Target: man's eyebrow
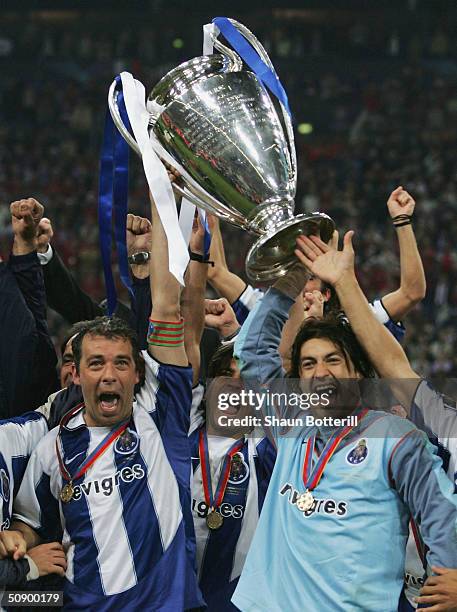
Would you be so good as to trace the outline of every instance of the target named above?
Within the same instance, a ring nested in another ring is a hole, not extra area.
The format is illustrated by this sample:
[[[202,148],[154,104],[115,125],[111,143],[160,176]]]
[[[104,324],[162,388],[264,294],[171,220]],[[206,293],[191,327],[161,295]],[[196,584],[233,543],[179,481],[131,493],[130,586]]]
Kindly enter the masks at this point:
[[[326,355],[325,354],[325,358],[333,357],[334,356],[343,357],[343,355],[341,351],[336,350],[331,352]]]
[[[341,357],[343,358],[344,356],[341,351],[335,350],[325,355],[324,358],[326,359],[330,357],[336,356]],[[308,355],[310,356],[305,355],[301,357],[301,360],[317,360],[315,356]]]

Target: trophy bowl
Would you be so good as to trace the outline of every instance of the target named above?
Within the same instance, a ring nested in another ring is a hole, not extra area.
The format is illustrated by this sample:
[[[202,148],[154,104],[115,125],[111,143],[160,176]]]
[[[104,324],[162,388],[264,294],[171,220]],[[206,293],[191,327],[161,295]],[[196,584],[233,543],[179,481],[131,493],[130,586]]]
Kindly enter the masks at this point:
[[[296,186],[296,164],[293,131],[289,115],[281,104],[285,132],[270,96],[255,74],[244,68],[240,57],[214,37],[213,42],[217,53],[195,58],[180,65],[165,75],[150,92],[146,106],[150,115],[149,134],[174,161],[173,167],[182,174],[185,190],[174,184],[174,189],[196,205],[253,234],[257,239],[246,258],[246,273],[251,281],[267,283],[283,275],[297,260],[294,254],[296,236],[315,234],[327,242],[335,229],[332,219],[323,213],[293,215]],[[122,121],[117,102],[119,91],[115,81],[109,91],[109,108],[115,124],[128,143],[138,152],[135,140]],[[252,33],[234,20],[229,20],[247,38],[266,64],[271,65],[268,55]]]

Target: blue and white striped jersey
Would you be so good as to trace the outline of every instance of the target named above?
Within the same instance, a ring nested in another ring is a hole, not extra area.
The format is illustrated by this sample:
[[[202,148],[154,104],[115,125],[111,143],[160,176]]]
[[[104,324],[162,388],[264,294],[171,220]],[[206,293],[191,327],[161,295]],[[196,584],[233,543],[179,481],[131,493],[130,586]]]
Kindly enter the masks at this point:
[[[122,436],[103,453],[82,478],[74,482],[75,492],[71,503],[63,504],[59,497],[64,482],[60,473],[55,448],[58,428],[53,429],[40,443],[31,458],[16,500],[15,517],[27,523],[41,535],[45,535],[53,523],[60,521],[64,532],[63,543],[67,551],[68,564],[64,594],[65,605],[73,610],[163,610],[176,611],[203,605],[196,582],[194,548],[185,535],[189,530],[183,519],[183,507],[190,504],[190,457],[188,437],[192,376],[191,367],[161,365],[143,351],[146,367],[146,382],[134,403],[127,437]],[[109,430],[103,427],[86,427],[82,413],[77,413],[62,430],[61,441],[64,461],[70,473],[74,473],[87,455],[93,451]]]
[[[230,601],[237,584],[255,531],[274,465],[276,452],[270,441],[266,438],[255,437],[251,434],[245,436],[245,443],[238,453],[240,460],[235,474],[232,469],[222,503],[219,510],[224,520],[223,525],[217,530],[210,530],[205,522],[209,509],[205,501],[199,455],[199,428],[190,435],[193,471],[192,492],[192,511],[194,522],[197,546],[197,559],[199,583],[204,598],[210,612],[223,612],[237,610]],[[234,444],[234,439],[217,436],[208,436],[208,444],[213,490],[217,485],[225,456],[229,449]]]
[[[29,458],[37,444],[48,432],[48,427],[46,419],[42,414],[33,411],[14,418],[0,421],[0,531],[10,528],[13,504],[13,500],[20,486]]]
[[[251,285],[247,285],[242,294],[231,305],[234,311],[239,324],[242,325],[251,311],[254,307],[258,300],[262,298],[264,294],[262,290],[253,288]]]

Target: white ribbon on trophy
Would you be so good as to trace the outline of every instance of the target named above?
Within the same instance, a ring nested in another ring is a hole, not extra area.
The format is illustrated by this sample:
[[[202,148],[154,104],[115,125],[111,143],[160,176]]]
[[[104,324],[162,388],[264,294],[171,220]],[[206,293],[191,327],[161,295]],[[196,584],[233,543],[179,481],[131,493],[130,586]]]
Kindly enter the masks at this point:
[[[189,261],[189,257],[186,244],[179,226],[173,191],[170,180],[165,169],[151,143],[148,132],[149,116],[145,103],[146,96],[144,85],[127,72],[122,72],[121,75],[125,105],[134,136],[140,150],[143,165],[149,188],[156,205],[159,216],[167,238],[168,246],[169,269],[181,285],[184,285],[184,274]]]

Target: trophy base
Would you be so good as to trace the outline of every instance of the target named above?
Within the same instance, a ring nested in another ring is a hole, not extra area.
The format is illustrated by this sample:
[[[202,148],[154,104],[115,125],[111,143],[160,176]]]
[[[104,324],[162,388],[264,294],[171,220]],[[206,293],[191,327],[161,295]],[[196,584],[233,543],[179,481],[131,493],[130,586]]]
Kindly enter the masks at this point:
[[[324,213],[311,213],[298,215],[280,224],[257,240],[249,251],[246,260],[246,272],[250,281],[254,283],[269,283],[285,275],[292,265],[299,261],[294,253],[296,246],[296,238],[300,235],[319,235],[324,242],[328,242],[332,236],[335,226],[334,221]]]

